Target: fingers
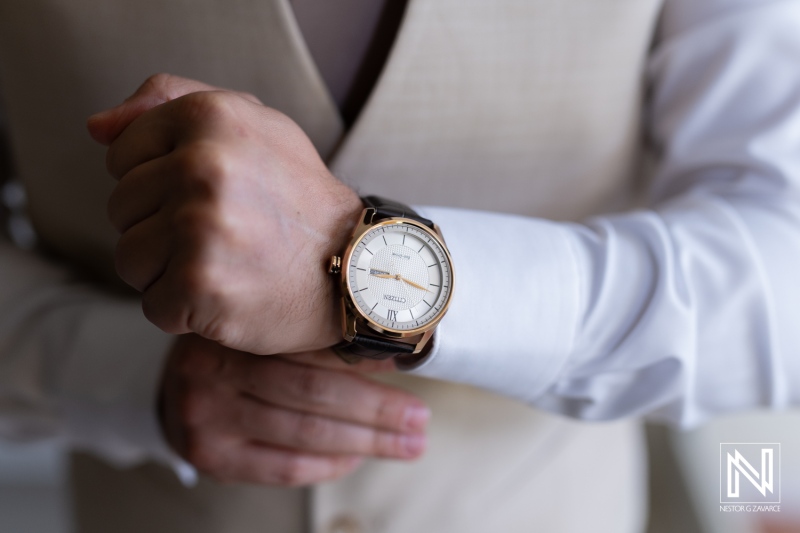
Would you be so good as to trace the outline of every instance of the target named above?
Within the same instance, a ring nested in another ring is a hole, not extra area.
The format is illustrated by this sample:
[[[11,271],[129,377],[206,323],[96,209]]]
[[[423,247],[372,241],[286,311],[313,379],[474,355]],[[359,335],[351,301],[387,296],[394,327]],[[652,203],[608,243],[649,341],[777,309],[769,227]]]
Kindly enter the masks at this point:
[[[118,241],[115,252],[115,265],[117,273],[121,279],[138,291],[143,292],[164,273],[173,247],[168,226],[169,222],[162,213],[157,213],[134,225],[122,234]]]
[[[108,146],[135,120],[145,112],[159,105],[195,92],[223,90],[217,87],[194,80],[168,74],[160,73],[149,77],[133,94],[118,106],[91,116],[87,122],[87,127],[93,139],[100,143]],[[240,92],[233,92],[241,97],[257,104],[261,104],[260,100],[251,94]]]
[[[142,307],[143,313],[148,320],[163,331],[167,333],[179,335],[191,333],[195,330],[190,326],[192,310],[180,304],[186,297],[197,298],[197,287],[201,282],[197,279],[177,275],[174,266],[174,258],[170,257],[162,273],[142,290]]]
[[[361,457],[313,454],[281,449],[253,442],[234,440],[233,442],[204,444],[195,448],[185,457],[200,470],[222,482],[240,482],[293,487],[309,485],[337,479],[355,470],[364,461]]]
[[[407,460],[418,457],[425,449],[425,437],[422,431],[393,431],[372,425],[353,422],[352,405],[339,404],[330,416],[316,413],[321,403],[328,410],[329,405],[316,399],[296,408],[288,408],[277,392],[273,398],[276,403],[267,402],[242,393],[235,378],[253,369],[252,361],[270,362],[267,366],[277,382],[285,379],[301,365],[272,357],[258,357],[228,349],[194,335],[186,335],[179,339],[166,365],[162,390],[163,404],[162,419],[166,436],[176,451],[203,472],[223,481],[239,481],[288,486],[307,485],[341,477],[357,467],[359,457],[388,457]],[[334,388],[359,389],[371,384],[359,376],[356,381],[345,379],[348,373],[325,369],[317,369]],[[388,396],[403,393],[395,398],[418,407],[422,404],[410,395],[380,384],[379,389]],[[332,393],[331,398],[349,398],[357,403],[371,401],[370,395],[343,395]],[[392,401],[378,399],[378,404],[387,405]],[[364,419],[382,420],[380,416],[368,416]],[[387,412],[403,410],[390,407]]]
[[[165,155],[182,146],[188,147],[175,160],[183,174],[204,175],[207,164],[212,172],[219,172],[219,168],[215,166],[219,153],[214,151],[215,139],[229,139],[234,131],[241,126],[239,116],[242,106],[253,106],[229,91],[205,91],[192,93],[159,106],[143,114],[128,125],[110,145],[106,157],[107,170],[115,179],[120,179],[140,164]]]
[[[240,322],[224,320],[230,313],[225,296],[235,282],[229,277],[227,271],[205,266],[213,262],[199,260],[200,256],[212,257],[224,254],[225,250],[208,246],[190,246],[191,237],[181,233],[173,242],[168,260],[162,274],[142,292],[142,310],[147,319],[165,332],[179,335],[193,332],[211,341],[225,345],[242,345]]]
[[[117,230],[121,233],[158,211],[165,202],[170,186],[168,177],[174,170],[173,161],[169,158],[158,158],[140,165],[129,172],[119,182],[110,195],[107,206],[108,219]]]
[[[428,408],[418,399],[408,392],[364,378],[357,374],[286,362],[276,358],[250,356],[240,364],[231,367],[233,381],[240,390],[264,402],[287,408],[337,419],[346,422],[364,425],[396,432],[411,432],[424,430],[430,415]]]
[[[331,418],[269,405],[246,397],[237,403],[238,412],[232,417],[215,417],[217,421],[223,425],[220,429],[247,435],[251,439],[267,445],[275,445],[283,448],[313,453],[359,455],[378,457],[404,459],[412,459],[418,456],[425,450],[425,436],[419,432],[406,434],[380,430],[374,427],[347,423]]]
[[[219,89],[201,82],[167,74],[160,73],[149,77],[131,96],[118,106],[91,116],[88,120],[87,126],[92,137],[98,142],[105,145],[109,145],[136,119],[145,112],[159,105],[193,92],[215,90]]]
[[[108,217],[114,227],[122,234],[117,246],[115,257],[117,271],[121,278],[139,291],[144,291],[165,269],[170,256],[191,244],[194,225],[188,224],[186,228],[179,227],[183,219],[195,220],[203,217],[183,217],[177,210],[175,198],[194,196],[202,203],[206,201],[210,194],[207,186],[199,179],[184,179],[179,168],[183,159],[180,153],[158,158],[139,165],[125,175],[112,192],[108,202]],[[202,231],[211,231],[206,225]]]
[[[180,129],[170,117],[171,108],[159,108],[141,116],[135,120],[123,131],[116,138],[110,145],[106,155],[106,167],[110,174],[118,180],[139,165],[168,154],[173,150],[179,137]]]
[[[315,484],[340,478],[355,470],[363,461],[363,457],[343,456],[331,456],[303,454],[266,447],[252,443],[242,449],[242,460],[232,472],[233,477],[258,483],[265,483],[293,487]]]

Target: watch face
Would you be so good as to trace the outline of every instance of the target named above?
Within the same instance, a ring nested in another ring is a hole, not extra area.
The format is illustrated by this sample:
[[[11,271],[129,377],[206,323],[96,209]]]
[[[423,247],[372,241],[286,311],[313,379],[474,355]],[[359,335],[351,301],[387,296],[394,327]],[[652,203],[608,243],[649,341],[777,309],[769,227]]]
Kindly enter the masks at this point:
[[[448,254],[433,234],[419,226],[401,222],[381,223],[371,229],[355,244],[347,266],[347,282],[355,304],[366,318],[382,328],[404,332],[426,327],[441,316],[445,309],[452,289],[452,269]]]

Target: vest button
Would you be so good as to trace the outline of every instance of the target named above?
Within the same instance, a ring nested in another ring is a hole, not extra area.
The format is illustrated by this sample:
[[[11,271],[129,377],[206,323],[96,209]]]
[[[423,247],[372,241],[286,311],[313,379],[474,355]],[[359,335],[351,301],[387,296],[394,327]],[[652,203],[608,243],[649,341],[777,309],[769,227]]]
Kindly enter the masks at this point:
[[[331,522],[329,529],[329,533],[362,533],[363,530],[361,525],[355,517],[348,515],[340,515]]]

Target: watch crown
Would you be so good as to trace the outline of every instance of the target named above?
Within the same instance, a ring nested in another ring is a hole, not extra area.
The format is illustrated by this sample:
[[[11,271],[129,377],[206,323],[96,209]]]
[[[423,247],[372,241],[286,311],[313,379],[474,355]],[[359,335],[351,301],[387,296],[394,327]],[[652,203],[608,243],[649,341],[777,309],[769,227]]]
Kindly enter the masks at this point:
[[[337,256],[332,256],[329,261],[328,270],[328,274],[339,274],[341,271],[341,257]]]

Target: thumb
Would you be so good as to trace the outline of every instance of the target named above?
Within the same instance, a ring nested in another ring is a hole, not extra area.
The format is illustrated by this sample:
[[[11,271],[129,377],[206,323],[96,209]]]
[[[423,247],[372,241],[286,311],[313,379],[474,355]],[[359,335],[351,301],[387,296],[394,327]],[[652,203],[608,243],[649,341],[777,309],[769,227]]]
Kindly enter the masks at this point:
[[[150,77],[128,98],[122,103],[117,106],[93,115],[88,118],[87,127],[92,138],[96,141],[107,146],[111,144],[128,125],[145,112],[161,104],[191,93],[203,91],[218,90],[218,88],[201,82],[168,74],[157,74]]]

